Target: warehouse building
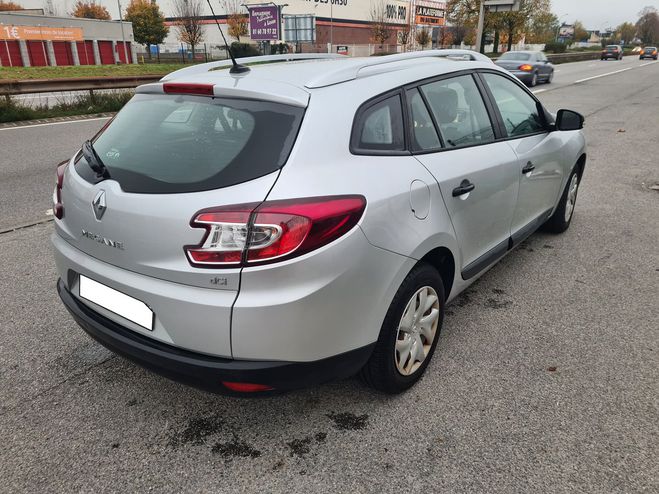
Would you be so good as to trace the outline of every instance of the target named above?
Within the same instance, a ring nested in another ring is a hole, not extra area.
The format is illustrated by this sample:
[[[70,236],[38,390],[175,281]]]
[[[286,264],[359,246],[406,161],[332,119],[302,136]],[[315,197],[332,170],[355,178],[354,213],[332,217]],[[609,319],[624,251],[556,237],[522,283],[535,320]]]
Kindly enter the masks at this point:
[[[445,25],[446,2],[431,0],[381,0],[340,0],[283,0],[279,2],[260,2],[253,0],[244,2],[243,7],[249,7],[267,15],[267,10],[280,8],[285,30],[280,23],[264,37],[249,36],[255,32],[251,28],[248,35],[240,39],[244,42],[258,42],[262,41],[296,43],[300,34],[304,36],[303,40],[308,46],[301,46],[303,50],[331,47],[335,52],[345,45],[366,45],[374,43],[372,28],[375,22],[384,22],[390,26],[390,38],[383,43],[390,46],[399,44],[400,34],[413,26],[423,26],[434,28]],[[205,12],[201,23],[205,24],[204,43],[211,45],[221,45],[222,39],[209,12]],[[167,24],[170,28],[169,34],[162,48],[180,46],[175,18],[167,16]],[[216,12],[218,20],[224,33],[228,37],[227,17],[233,12],[228,12],[222,8],[223,3],[219,2]],[[383,18],[377,19],[373,8],[382,8]],[[242,7],[240,13],[247,14],[247,10]],[[250,20],[258,18],[250,15]],[[298,25],[297,29],[290,28]]]
[[[108,21],[67,17],[56,17],[23,13],[19,12],[0,12],[0,66],[52,66],[75,65],[103,65],[123,63],[137,63],[132,25],[128,22]]]

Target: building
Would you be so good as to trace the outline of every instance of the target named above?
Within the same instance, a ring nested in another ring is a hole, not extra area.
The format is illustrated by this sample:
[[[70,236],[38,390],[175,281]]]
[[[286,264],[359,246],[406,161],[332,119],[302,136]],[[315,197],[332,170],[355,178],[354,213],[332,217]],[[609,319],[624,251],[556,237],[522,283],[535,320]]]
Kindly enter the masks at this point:
[[[102,65],[122,63],[137,63],[132,25],[128,22],[108,21],[67,17],[55,17],[20,12],[0,12],[0,66],[52,66],[75,65]]]
[[[314,39],[302,47],[305,51],[316,48],[325,50],[330,46],[333,52],[340,51],[345,46],[374,44],[372,28],[375,23],[384,22],[389,25],[391,35],[384,45],[398,45],[401,31],[410,30],[410,25],[420,25],[432,28],[444,25],[446,5],[445,1],[423,0],[334,0],[322,1],[298,0],[284,0],[274,3],[280,5],[282,15],[288,27],[294,23],[286,18],[299,17],[302,23],[312,17]],[[204,43],[213,46],[223,44],[212,15],[203,16],[202,22],[206,25]],[[168,17],[166,22],[170,27],[170,33],[164,45],[174,47],[180,43],[175,25],[176,18]],[[230,41],[227,31],[227,16],[233,12],[227,12],[222,6],[221,1],[215,13],[226,37]],[[289,30],[281,31],[269,41],[293,43],[295,38]],[[252,1],[245,1],[245,5],[263,6],[265,4]],[[248,36],[241,38],[241,42],[258,42]],[[269,9],[273,7],[266,6],[261,8]],[[246,14],[248,10],[241,10]]]

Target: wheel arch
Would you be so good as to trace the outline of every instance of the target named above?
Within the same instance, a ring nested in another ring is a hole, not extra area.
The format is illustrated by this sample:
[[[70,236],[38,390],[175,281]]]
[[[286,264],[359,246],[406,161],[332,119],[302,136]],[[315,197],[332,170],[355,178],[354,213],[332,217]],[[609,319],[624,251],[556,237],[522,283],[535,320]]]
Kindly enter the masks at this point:
[[[455,258],[451,250],[444,246],[440,246],[433,249],[423,256],[419,261],[427,263],[434,267],[438,271],[443,282],[445,295],[446,299],[448,300],[455,281],[455,271],[456,269]]]
[[[575,166],[576,166],[578,173],[580,183],[585,171],[585,168],[587,159],[587,155],[588,154],[584,153],[579,157]]]

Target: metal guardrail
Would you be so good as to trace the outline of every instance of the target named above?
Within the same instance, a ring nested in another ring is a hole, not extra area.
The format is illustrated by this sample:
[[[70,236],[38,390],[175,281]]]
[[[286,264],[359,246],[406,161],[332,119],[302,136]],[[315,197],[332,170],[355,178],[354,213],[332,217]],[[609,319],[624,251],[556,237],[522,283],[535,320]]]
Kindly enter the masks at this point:
[[[134,88],[143,84],[151,83],[159,81],[164,75],[132,76],[110,77],[91,77],[36,80],[0,80],[0,96],[57,92],[116,89],[125,89]]]

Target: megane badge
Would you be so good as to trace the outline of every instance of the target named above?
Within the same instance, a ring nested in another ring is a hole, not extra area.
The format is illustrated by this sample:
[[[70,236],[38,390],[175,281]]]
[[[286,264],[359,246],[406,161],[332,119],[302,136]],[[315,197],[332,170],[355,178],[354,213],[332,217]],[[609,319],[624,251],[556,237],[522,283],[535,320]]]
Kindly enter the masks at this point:
[[[97,194],[92,202],[92,205],[95,217],[97,221],[101,220],[107,208],[105,198],[105,192],[101,189]]]

